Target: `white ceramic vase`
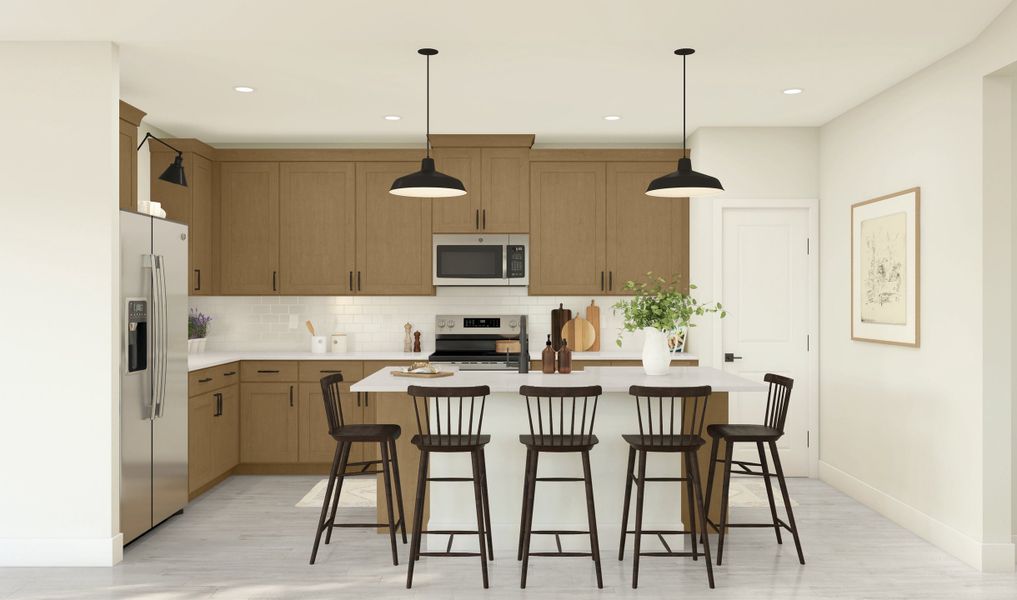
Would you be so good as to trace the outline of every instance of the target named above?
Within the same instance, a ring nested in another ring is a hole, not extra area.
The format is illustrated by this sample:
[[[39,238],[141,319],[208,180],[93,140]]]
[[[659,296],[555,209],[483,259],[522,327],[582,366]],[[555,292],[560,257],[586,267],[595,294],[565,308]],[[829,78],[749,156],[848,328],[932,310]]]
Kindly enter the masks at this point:
[[[668,372],[672,356],[669,350],[668,334],[653,328],[643,328],[644,342],[642,353],[642,364],[646,374],[652,376],[664,375]]]

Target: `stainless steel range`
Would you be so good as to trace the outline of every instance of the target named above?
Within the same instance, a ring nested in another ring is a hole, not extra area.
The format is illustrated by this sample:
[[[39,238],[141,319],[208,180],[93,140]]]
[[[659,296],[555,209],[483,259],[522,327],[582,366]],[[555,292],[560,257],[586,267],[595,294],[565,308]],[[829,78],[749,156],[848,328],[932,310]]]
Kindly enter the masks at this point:
[[[461,370],[513,370],[525,372],[529,363],[525,315],[437,315],[435,328],[436,350],[429,357],[430,362],[456,365]]]

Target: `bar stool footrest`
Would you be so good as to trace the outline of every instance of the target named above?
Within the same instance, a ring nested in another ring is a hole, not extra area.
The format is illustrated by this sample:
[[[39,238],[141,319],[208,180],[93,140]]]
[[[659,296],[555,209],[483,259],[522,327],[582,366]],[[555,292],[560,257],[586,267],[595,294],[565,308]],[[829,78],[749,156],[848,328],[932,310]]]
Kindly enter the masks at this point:
[[[428,552],[422,551],[417,554],[422,557],[479,557],[481,553],[477,552]]]
[[[531,552],[526,556],[535,557],[591,557],[594,555],[590,552]]]

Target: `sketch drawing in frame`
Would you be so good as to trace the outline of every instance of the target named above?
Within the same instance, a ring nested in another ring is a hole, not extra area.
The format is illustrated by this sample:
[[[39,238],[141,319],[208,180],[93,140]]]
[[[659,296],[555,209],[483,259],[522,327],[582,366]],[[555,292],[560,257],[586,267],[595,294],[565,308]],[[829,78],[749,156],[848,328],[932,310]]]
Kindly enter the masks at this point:
[[[913,188],[855,204],[851,208],[851,299],[852,339],[856,340],[918,347],[920,343],[920,188]]]

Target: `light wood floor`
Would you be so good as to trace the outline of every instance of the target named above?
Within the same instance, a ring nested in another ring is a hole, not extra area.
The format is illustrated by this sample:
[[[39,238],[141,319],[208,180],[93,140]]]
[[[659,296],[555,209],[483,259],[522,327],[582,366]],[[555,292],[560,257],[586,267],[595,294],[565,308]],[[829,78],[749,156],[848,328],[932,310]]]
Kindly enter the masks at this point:
[[[605,590],[597,591],[590,559],[532,558],[527,591],[519,591],[519,565],[513,556],[499,555],[491,565],[492,590],[482,590],[477,559],[424,558],[416,569],[414,590],[404,590],[406,546],[401,547],[401,566],[391,566],[387,537],[365,530],[337,530],[331,545],[322,547],[316,566],[307,565],[318,511],[294,506],[319,478],[298,476],[235,476],[191,504],[186,511],[126,548],[124,561],[115,568],[0,569],[0,598],[146,598],[157,599],[232,598],[495,598],[809,598],[1014,599],[1017,595],[1017,576],[981,574],[817,480],[790,480],[791,495],[801,504],[796,510],[808,565],[798,565],[792,545],[777,546],[771,530],[738,530],[729,536],[724,565],[716,568],[717,590],[709,591],[702,565],[685,559],[643,558],[639,590],[631,590],[631,558],[617,562],[617,540],[602,540]],[[734,509],[735,520],[765,520],[768,509]],[[373,508],[347,510],[350,520],[371,520]]]

